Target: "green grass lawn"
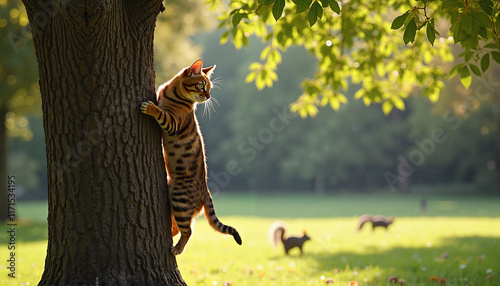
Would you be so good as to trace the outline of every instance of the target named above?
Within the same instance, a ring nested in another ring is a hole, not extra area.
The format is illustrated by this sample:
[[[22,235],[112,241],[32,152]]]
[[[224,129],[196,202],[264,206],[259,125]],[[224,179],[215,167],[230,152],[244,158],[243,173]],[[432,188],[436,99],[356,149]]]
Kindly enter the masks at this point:
[[[178,259],[180,269],[188,285],[221,285],[225,282],[232,282],[236,285],[323,285],[326,278],[333,278],[336,285],[347,285],[351,281],[356,281],[361,285],[386,285],[387,278],[392,275],[406,279],[410,285],[429,285],[429,276],[446,277],[450,285],[499,285],[487,281],[488,271],[496,274],[500,273],[500,218],[434,217],[399,217],[389,231],[378,229],[374,231],[368,228],[355,232],[357,218],[329,218],[286,219],[290,233],[300,235],[305,228],[312,239],[304,245],[305,253],[301,258],[297,249],[287,257],[281,247],[274,249],[269,245],[267,238],[267,227],[275,220],[266,218],[225,217],[224,221],[238,228],[244,241],[243,247],[236,245],[231,237],[224,237],[212,231],[204,221],[198,221],[192,238],[185,251]],[[444,253],[448,253],[448,258],[443,258]]]
[[[239,195],[214,197],[216,209],[222,221],[237,228],[243,238],[243,246],[238,246],[231,237],[227,237],[213,231],[202,216],[195,222],[193,235],[184,252],[177,259],[180,271],[188,285],[223,285],[228,282],[234,285],[326,285],[325,279],[333,278],[333,285],[348,285],[352,281],[357,281],[359,285],[388,285],[387,278],[392,275],[405,279],[409,285],[432,285],[428,280],[430,276],[445,277],[450,285],[500,285],[500,199],[496,197],[477,198],[473,197],[438,197],[428,198],[428,210],[420,216],[419,207],[420,197],[402,196],[326,196],[322,197],[293,195],[285,196]],[[18,213],[20,218],[16,231],[16,279],[8,279],[5,262],[8,257],[6,225],[2,225],[0,236],[0,285],[36,285],[42,273],[46,250],[46,206],[42,203],[19,203]],[[304,245],[305,254],[301,257],[296,248],[287,258],[282,248],[271,248],[267,236],[268,227],[277,219],[285,221],[289,228],[289,235],[300,235],[305,228],[312,239]],[[380,229],[373,231],[367,227],[356,233],[357,216],[364,213],[396,215],[396,221],[387,231]],[[494,275],[494,280],[488,280],[488,275]]]

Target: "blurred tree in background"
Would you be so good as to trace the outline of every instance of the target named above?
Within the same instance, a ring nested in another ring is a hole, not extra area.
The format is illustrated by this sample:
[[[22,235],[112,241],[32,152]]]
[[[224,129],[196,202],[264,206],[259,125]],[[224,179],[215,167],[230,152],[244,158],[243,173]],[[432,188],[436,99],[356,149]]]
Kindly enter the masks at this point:
[[[0,56],[0,89],[2,93],[0,100],[0,179],[1,186],[0,197],[7,198],[7,190],[6,186],[8,153],[8,137],[18,137],[24,140],[31,140],[33,136],[27,115],[32,114],[41,114],[40,101],[40,95],[38,87],[38,70],[26,13],[21,1],[11,1],[1,0],[0,5],[0,48],[2,52]],[[40,166],[34,161],[25,157],[16,159],[21,162],[30,163],[30,168],[23,167],[14,169],[28,171],[24,174],[36,174]],[[7,215],[7,205],[3,202],[0,206],[0,219],[5,219]],[[12,170],[9,175],[18,173]],[[17,152],[16,156],[24,156]],[[25,178],[27,182],[30,178]]]
[[[167,81],[176,74],[182,68],[191,64],[200,56],[203,49],[202,45],[194,45],[190,37],[200,33],[214,28],[216,21],[210,11],[202,0],[190,0],[186,1],[168,1],[168,8],[158,17],[157,26],[155,32],[155,69],[157,86]]]

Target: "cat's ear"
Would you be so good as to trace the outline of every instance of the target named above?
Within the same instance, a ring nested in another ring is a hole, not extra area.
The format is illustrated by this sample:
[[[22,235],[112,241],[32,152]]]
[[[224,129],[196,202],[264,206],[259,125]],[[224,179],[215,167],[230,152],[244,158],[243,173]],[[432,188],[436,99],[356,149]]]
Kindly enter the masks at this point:
[[[196,61],[195,61],[189,69],[188,74],[189,76],[194,75],[200,75],[202,70],[203,61],[200,59]]]
[[[213,66],[205,68],[202,69],[203,73],[204,73],[210,78],[212,76],[213,72],[216,67],[216,65],[213,65]]]

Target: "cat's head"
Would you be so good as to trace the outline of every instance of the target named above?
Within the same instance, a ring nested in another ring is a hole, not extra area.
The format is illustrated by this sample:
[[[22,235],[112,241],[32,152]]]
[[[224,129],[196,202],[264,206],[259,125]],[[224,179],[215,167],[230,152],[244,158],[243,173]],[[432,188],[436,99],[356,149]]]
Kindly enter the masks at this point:
[[[203,61],[200,59],[193,63],[190,67],[185,68],[182,73],[182,78],[180,82],[180,87],[182,95],[187,99],[194,103],[203,103],[210,99],[210,91],[212,87],[212,83],[210,79],[214,70],[216,66],[215,65],[210,67],[203,68]]]

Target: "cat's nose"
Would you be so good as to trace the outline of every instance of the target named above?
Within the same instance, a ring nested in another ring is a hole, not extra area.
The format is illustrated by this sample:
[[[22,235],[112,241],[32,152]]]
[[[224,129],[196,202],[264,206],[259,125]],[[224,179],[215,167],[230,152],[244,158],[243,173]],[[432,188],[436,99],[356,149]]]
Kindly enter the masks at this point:
[[[210,99],[210,95],[207,91],[205,94],[204,92],[204,95],[208,101],[209,97]]]

